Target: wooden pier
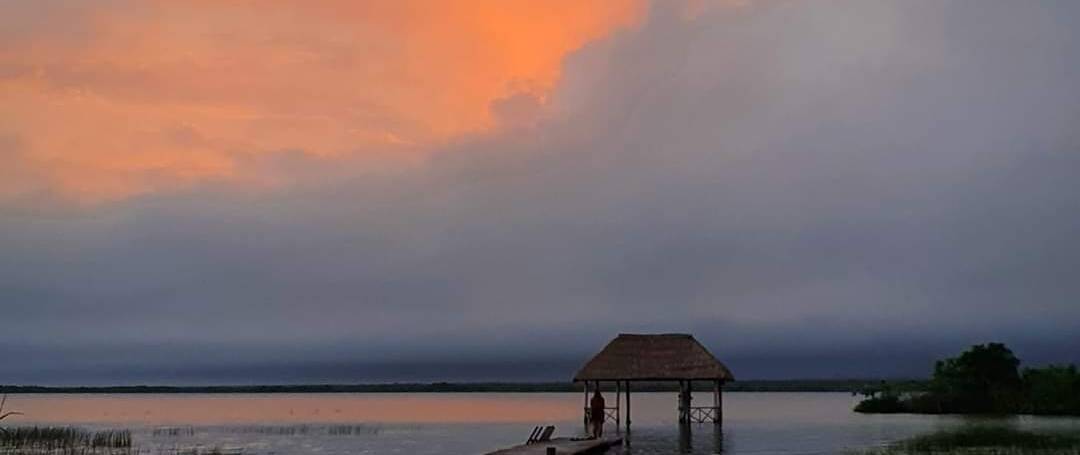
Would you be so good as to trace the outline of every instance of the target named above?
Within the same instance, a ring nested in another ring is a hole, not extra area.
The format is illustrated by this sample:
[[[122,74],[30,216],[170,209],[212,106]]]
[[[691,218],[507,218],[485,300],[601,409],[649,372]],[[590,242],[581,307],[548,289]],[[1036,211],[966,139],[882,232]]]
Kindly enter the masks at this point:
[[[548,455],[553,453],[559,455],[592,454],[602,454],[610,448],[622,444],[622,438],[618,437],[611,438],[585,439],[555,438],[547,441],[530,444],[524,444],[493,452],[486,455]],[[555,452],[550,452],[548,448],[554,448]]]
[[[620,334],[580,369],[573,380],[584,384],[584,419],[585,433],[590,435],[591,413],[590,388],[599,408],[604,401],[603,409],[596,409],[597,424],[602,425],[608,421],[613,421],[617,430],[625,423],[624,435],[629,448],[631,429],[631,386],[633,382],[675,381],[679,383],[678,411],[680,428],[680,445],[690,446],[690,425],[694,423],[713,423],[716,437],[722,437],[721,427],[723,420],[722,387],[725,382],[735,380],[731,371],[690,334]],[[623,437],[613,437],[594,439],[549,438],[554,427],[544,427],[544,431],[537,439],[538,425],[528,439],[528,443],[490,453],[486,455],[543,455],[598,454],[623,443]],[[714,397],[711,406],[694,406],[691,401],[695,382],[708,382],[712,384]],[[614,406],[607,406],[600,391],[602,382],[614,383]]]

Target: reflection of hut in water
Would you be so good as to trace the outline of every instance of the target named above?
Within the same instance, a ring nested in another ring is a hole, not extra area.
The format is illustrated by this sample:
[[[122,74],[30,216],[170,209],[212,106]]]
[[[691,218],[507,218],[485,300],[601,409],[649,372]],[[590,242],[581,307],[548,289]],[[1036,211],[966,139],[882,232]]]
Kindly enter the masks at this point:
[[[587,426],[589,417],[589,390],[599,390],[602,382],[615,383],[616,395],[614,406],[605,409],[605,420],[614,420],[617,428],[624,413],[626,428],[629,432],[631,420],[630,407],[631,384],[635,382],[678,382],[680,393],[678,402],[679,422],[684,424],[710,422],[719,425],[723,420],[721,390],[724,383],[735,379],[730,370],[689,334],[620,334],[591,359],[574,377],[574,382],[583,382],[585,386],[585,420]],[[693,406],[691,400],[693,382],[707,382],[712,385],[714,398],[711,406]],[[622,412],[622,398],[625,390],[625,413]]]

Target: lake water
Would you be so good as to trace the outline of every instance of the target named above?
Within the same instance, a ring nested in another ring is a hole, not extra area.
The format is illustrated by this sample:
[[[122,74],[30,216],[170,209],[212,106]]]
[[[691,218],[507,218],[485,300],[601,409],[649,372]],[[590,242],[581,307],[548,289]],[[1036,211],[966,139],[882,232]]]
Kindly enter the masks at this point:
[[[282,394],[174,395],[9,395],[8,408],[26,413],[3,422],[7,425],[71,425],[91,429],[130,429],[139,452],[151,454],[189,454],[214,450],[252,454],[477,454],[523,442],[535,424],[557,425],[556,436],[581,435],[583,395],[568,393],[465,393],[461,394]],[[689,433],[680,431],[676,421],[676,396],[672,393],[639,393],[632,396],[633,423],[630,447],[612,453],[651,454],[830,454],[873,447],[911,436],[964,424],[971,420],[955,416],[861,415],[851,411],[855,399],[847,393],[725,393],[723,434],[718,434],[711,424],[691,426]],[[1002,420],[1005,424],[1028,428],[1080,431],[1080,419],[1064,418],[1015,417]],[[703,394],[697,399],[711,401],[711,395]]]

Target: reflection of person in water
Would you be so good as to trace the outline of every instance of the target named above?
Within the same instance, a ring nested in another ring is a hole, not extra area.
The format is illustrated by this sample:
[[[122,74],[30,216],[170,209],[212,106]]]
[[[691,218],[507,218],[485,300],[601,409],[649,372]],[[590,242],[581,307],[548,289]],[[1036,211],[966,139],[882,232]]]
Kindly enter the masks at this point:
[[[602,437],[603,433],[603,426],[605,418],[605,401],[599,390],[597,390],[591,400],[590,405],[590,421],[592,425],[592,436],[596,438]]]

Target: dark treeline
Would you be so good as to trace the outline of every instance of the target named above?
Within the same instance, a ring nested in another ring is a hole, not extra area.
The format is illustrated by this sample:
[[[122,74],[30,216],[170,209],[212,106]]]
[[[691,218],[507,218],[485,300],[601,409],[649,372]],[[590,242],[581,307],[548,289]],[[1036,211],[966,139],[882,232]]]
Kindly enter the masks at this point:
[[[877,413],[980,414],[1019,414],[1080,415],[1080,373],[1074,365],[1051,365],[1046,367],[1020,369],[1020,360],[1004,344],[991,343],[974,346],[957,357],[938,361],[935,366],[933,376],[923,391],[898,390],[886,384],[868,393],[870,397],[857,405],[855,410],[859,412]]]
[[[475,392],[582,392],[582,385],[569,382],[505,383],[492,382],[476,383],[456,383],[438,382],[432,383],[331,384],[315,385],[256,385],[234,386],[117,386],[95,387],[59,387],[0,385],[0,393],[18,394],[37,393],[94,394],[185,393],[424,393]],[[750,380],[731,382],[724,386],[724,391],[745,392],[855,392],[878,386],[879,380],[848,379],[844,380]],[[678,391],[678,383],[650,382],[640,382],[631,385],[634,392]],[[907,380],[889,383],[899,389],[923,389],[926,381]],[[712,391],[710,383],[695,384],[695,390]],[[614,391],[614,384],[602,383],[602,389]]]

